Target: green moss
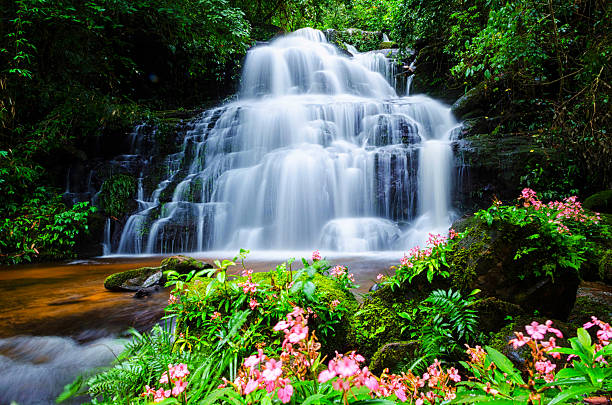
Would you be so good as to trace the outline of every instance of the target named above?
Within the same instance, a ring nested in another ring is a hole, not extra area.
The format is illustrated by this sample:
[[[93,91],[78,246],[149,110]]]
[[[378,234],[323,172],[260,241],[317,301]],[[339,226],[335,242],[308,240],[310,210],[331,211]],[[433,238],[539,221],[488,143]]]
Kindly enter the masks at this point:
[[[479,322],[478,326],[479,330],[486,333],[498,331],[508,324],[509,320],[517,316],[524,315],[524,312],[518,305],[501,300],[495,297],[487,297],[476,302],[472,308],[478,313],[479,318]]]
[[[122,284],[128,280],[138,277],[146,278],[161,270],[161,267],[145,267],[137,269],[130,270],[123,272],[119,272],[111,275],[107,277],[104,283],[104,287],[109,290],[114,291],[125,291],[121,287]]]
[[[135,210],[137,206],[135,199],[137,191],[137,180],[132,176],[124,174],[117,174],[105,180],[102,186],[100,194],[100,207],[108,216],[120,218],[130,213]]]
[[[479,261],[483,259],[488,253],[487,248],[491,241],[490,235],[483,227],[481,222],[472,216],[467,227],[462,230],[458,230],[458,232],[467,231],[466,236],[459,242],[449,256],[448,260],[451,270],[451,283],[454,289],[457,289],[463,292],[468,292],[472,290],[477,277],[476,267]]]
[[[351,320],[347,338],[350,350],[357,350],[366,357],[370,357],[381,347],[386,343],[402,341],[402,328],[407,325],[407,320],[397,315],[403,311],[410,312],[420,301],[416,293],[403,295],[400,291],[391,291],[390,287],[386,286],[369,294]]]
[[[583,207],[592,211],[601,212],[605,213],[612,214],[612,190],[605,190],[592,195],[585,199],[583,203]]]

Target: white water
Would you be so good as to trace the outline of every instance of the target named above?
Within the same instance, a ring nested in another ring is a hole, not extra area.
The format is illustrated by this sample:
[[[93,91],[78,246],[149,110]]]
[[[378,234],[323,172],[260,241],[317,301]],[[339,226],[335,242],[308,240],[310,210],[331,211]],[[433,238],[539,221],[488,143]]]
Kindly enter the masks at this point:
[[[236,102],[205,112],[186,136],[182,153],[168,157],[169,175],[147,199],[140,199],[141,211],[129,218],[117,250],[120,254],[163,253],[246,248],[262,250],[283,249],[320,249],[353,252],[379,250],[405,250],[425,239],[428,231],[444,232],[450,226],[450,201],[452,152],[450,146],[450,134],[457,125],[448,107],[425,96],[398,97],[389,83],[393,80],[391,64],[381,53],[355,54],[354,58],[345,57],[326,41],[323,33],[310,29],[303,29],[251,50],[246,59],[239,97]],[[160,202],[161,194],[167,194],[166,202]]]
[[[80,375],[98,367],[107,366],[123,351],[124,345],[121,341],[109,338],[103,338],[87,344],[80,344],[69,338],[53,336],[19,336],[0,340],[0,404],[16,403],[23,404],[54,404],[57,396],[61,393],[63,386],[71,382]]]

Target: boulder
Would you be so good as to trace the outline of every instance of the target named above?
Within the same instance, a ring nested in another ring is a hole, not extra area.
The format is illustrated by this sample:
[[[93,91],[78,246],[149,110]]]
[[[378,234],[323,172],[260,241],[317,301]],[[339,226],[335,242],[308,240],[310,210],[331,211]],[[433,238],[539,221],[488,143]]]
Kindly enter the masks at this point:
[[[158,285],[161,281],[163,274],[161,270],[159,270],[154,273],[147,276],[147,273],[143,273],[143,274],[131,279],[127,280],[121,284],[120,288],[125,291],[136,291],[152,287]]]
[[[138,269],[130,270],[113,274],[107,277],[104,283],[104,287],[111,291],[137,291],[147,280],[152,281],[151,277],[156,277],[155,275],[162,272],[160,267],[144,267]]]
[[[381,347],[372,357],[369,368],[374,374],[380,374],[385,368],[390,370],[391,373],[399,371],[398,369],[401,365],[411,361],[416,357],[420,346],[418,341],[413,340],[409,341],[404,341],[389,343]]]
[[[472,307],[477,313],[479,318],[478,327],[480,331],[486,333],[493,332],[497,332],[510,323],[512,319],[525,314],[521,307],[515,304],[501,300],[495,297],[487,297],[476,302]]]
[[[488,99],[486,83],[484,82],[469,90],[455,101],[451,107],[452,113],[459,119],[460,119],[482,115],[491,108],[487,103]]]
[[[518,305],[522,310],[529,312],[537,310],[544,314],[557,319],[566,319],[574,303],[579,281],[577,271],[561,268],[556,270],[554,279],[546,275],[546,268],[557,265],[548,254],[534,252],[515,259],[517,251],[529,245],[526,238],[538,232],[536,225],[517,226],[505,221],[496,221],[490,226],[478,219],[470,219],[471,225],[466,228],[467,233],[446,256],[451,269],[451,279],[454,287],[465,292],[480,288],[482,297],[496,297],[500,300]],[[464,225],[457,223],[452,228],[461,229]],[[539,242],[548,243],[542,235]]]

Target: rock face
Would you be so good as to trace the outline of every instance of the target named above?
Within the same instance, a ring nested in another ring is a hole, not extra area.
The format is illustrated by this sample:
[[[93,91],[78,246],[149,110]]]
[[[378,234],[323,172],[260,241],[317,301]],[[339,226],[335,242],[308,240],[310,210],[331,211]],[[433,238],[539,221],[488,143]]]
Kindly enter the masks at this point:
[[[556,319],[566,319],[574,303],[579,281],[577,272],[572,270],[557,270],[554,280],[545,274],[544,267],[550,263],[550,257],[531,254],[515,259],[516,252],[524,246],[527,237],[538,232],[530,226],[519,227],[508,223],[493,223],[491,227],[479,220],[472,218],[461,220],[452,227],[468,229],[467,235],[457,243],[456,248],[446,256],[451,268],[452,285],[464,291],[470,291],[476,288],[480,289],[482,296],[496,297],[504,301],[515,304],[527,312],[537,310]],[[540,269],[541,276],[536,276],[533,269]]]

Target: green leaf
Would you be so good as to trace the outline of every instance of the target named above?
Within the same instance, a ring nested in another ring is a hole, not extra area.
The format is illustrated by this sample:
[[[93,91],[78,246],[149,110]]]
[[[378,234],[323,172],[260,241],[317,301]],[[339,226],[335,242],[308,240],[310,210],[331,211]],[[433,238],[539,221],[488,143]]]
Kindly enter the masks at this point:
[[[513,381],[519,384],[525,384],[519,372],[515,368],[511,361],[504,355],[495,349],[487,345],[485,348],[490,359],[501,371],[509,375]]]
[[[560,393],[549,402],[548,405],[553,405],[559,403],[565,403],[566,400],[571,399],[579,399],[583,395],[588,393],[597,391],[597,388],[593,387],[582,387],[574,387],[570,389],[565,390]]]

